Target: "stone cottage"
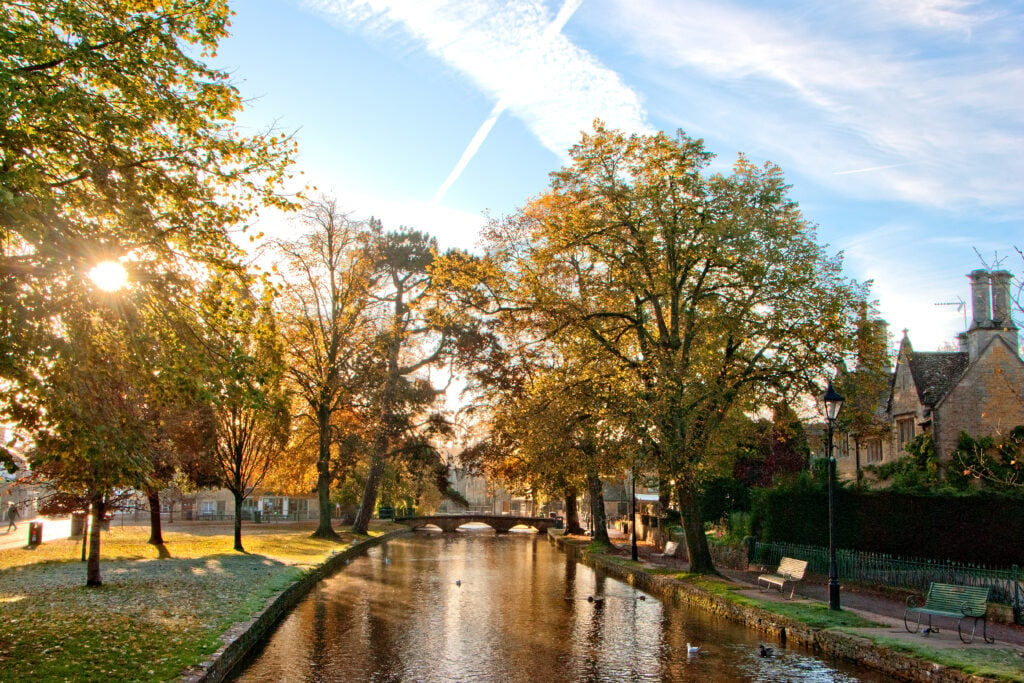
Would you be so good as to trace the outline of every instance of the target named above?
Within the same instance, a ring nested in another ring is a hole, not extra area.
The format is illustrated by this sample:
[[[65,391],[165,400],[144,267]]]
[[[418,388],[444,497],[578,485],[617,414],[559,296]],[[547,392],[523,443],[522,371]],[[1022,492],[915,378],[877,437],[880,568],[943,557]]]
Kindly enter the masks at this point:
[[[964,431],[974,437],[998,436],[1024,423],[1024,361],[1020,358],[1018,330],[1012,319],[1010,289],[1011,272],[976,270],[969,274],[971,285],[972,322],[969,329],[959,335],[959,350],[944,352],[920,352],[914,350],[905,331],[901,341],[884,412],[891,428],[890,437],[865,441],[863,465],[882,464],[906,455],[904,448],[915,436],[925,433],[932,434],[939,461],[949,460],[960,435]],[[837,463],[842,473],[856,476],[849,463]]]

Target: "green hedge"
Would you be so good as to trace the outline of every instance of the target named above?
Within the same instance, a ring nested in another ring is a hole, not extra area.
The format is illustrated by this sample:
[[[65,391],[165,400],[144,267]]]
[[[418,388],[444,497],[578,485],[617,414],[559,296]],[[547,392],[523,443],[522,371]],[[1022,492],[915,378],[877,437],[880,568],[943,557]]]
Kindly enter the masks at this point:
[[[999,566],[1024,565],[1024,499],[990,496],[948,497],[886,492],[861,493],[839,489],[836,493],[837,547],[896,555],[953,560]],[[828,546],[828,504],[826,492],[799,487],[756,490],[752,503],[752,534],[763,542],[777,541]]]

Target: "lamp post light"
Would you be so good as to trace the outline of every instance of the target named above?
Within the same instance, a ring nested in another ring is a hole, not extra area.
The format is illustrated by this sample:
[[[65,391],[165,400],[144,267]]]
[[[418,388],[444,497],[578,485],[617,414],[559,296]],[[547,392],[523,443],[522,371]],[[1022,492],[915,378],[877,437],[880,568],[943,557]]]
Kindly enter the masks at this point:
[[[834,388],[830,380],[822,399],[824,404],[827,423],[828,498],[829,532],[829,578],[828,582],[829,610],[840,610],[840,591],[836,553],[836,524],[834,494],[836,465],[833,453],[833,434],[837,418],[841,409],[844,399]]]

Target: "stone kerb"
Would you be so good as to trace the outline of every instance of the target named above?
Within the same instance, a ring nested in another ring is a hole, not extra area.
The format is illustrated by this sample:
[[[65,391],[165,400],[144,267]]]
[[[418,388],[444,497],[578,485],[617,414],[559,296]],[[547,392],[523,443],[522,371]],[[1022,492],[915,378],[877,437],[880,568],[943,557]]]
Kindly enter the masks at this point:
[[[223,645],[204,662],[185,671],[179,680],[183,683],[218,683],[224,680],[253,648],[268,637],[287,613],[320,581],[341,569],[348,561],[369,549],[401,535],[410,533],[410,529],[402,529],[363,541],[329,557],[320,565],[309,570],[295,582],[272,598],[265,608],[246,621],[236,623],[221,636]]]

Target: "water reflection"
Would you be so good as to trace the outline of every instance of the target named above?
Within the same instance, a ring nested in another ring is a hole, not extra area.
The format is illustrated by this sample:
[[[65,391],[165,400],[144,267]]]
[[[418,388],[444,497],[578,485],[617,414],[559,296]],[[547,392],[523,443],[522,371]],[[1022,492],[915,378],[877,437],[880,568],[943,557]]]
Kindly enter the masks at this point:
[[[418,534],[375,548],[314,590],[287,618],[238,681],[546,681],[555,679],[589,681],[887,681],[874,673],[834,667],[802,652],[775,647],[775,657],[759,657],[759,635],[703,612],[666,606],[621,582],[570,561],[542,536],[518,534]],[[702,646],[697,656],[686,656],[687,641]]]

